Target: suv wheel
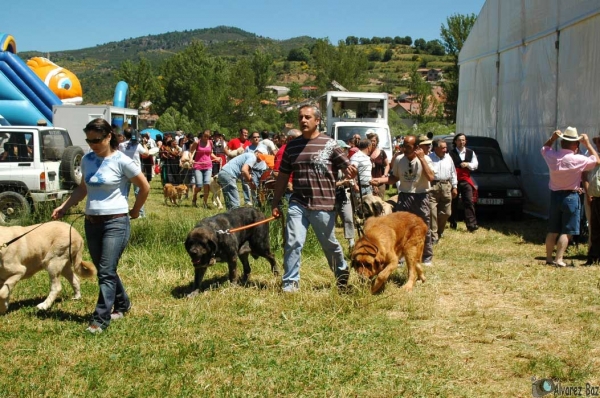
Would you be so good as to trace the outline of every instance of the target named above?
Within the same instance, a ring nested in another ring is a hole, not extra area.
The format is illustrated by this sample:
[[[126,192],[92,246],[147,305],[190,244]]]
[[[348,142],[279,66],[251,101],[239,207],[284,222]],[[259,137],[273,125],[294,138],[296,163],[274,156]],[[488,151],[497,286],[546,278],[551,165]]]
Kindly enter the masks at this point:
[[[29,204],[26,198],[17,192],[8,191],[0,193],[0,225],[6,226],[19,224],[21,220],[29,216],[31,209]]]
[[[61,179],[63,182],[63,189],[73,189],[78,186],[81,182],[82,177],[81,164],[84,153],[81,147],[77,146],[66,147],[61,160],[60,171]]]

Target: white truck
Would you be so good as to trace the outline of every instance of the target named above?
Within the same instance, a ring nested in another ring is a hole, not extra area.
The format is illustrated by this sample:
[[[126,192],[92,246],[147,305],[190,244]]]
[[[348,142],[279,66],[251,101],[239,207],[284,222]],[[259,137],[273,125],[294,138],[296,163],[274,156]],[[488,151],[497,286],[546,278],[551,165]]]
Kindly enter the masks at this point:
[[[0,225],[9,225],[22,224],[23,219],[28,217],[32,209],[46,202],[51,202],[55,205],[64,199],[71,189],[78,185],[81,181],[81,159],[84,151],[78,146],[73,146],[69,134],[66,129],[46,126],[0,126]]]
[[[86,154],[89,150],[89,146],[85,141],[85,135],[82,129],[92,120],[98,118],[103,118],[116,127],[116,133],[122,133],[122,128],[126,125],[138,130],[138,110],[108,105],[54,105],[52,110],[53,112],[53,118],[52,122],[55,127],[59,127],[67,129],[70,133],[73,145],[81,147]]]
[[[375,132],[379,138],[379,147],[386,152],[388,159],[392,159],[392,143],[390,129],[388,125],[388,93],[329,91],[320,97],[319,103],[321,112],[325,112],[324,116],[328,135],[337,140],[348,141],[353,135],[358,134],[364,139],[369,131]]]

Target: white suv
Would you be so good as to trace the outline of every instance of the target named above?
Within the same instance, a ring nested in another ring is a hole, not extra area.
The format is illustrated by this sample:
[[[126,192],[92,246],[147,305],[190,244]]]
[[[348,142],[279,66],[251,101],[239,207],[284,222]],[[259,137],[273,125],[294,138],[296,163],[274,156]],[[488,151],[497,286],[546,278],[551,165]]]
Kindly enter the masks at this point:
[[[77,185],[81,182],[81,160],[83,156],[83,150],[79,147],[73,146],[67,130],[61,128],[42,126],[0,126],[0,225],[11,225],[18,224],[21,219],[29,215],[31,211],[38,203],[52,201],[60,201]]]

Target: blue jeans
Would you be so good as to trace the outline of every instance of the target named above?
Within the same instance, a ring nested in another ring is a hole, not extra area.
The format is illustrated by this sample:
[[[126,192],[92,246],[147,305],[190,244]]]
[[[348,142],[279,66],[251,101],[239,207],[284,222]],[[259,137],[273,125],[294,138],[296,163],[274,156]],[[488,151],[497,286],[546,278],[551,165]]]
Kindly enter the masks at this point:
[[[218,180],[220,187],[221,185],[226,208],[228,210],[235,208],[240,207],[240,203],[239,194],[237,186],[237,179],[231,174],[224,170],[221,170],[218,175]]]
[[[212,169],[204,170],[198,170],[194,169],[193,171],[195,182],[195,187],[200,188],[204,185],[209,185],[212,175]]]
[[[580,198],[578,193],[573,191],[551,191],[551,196],[548,225],[548,233],[555,233],[573,235],[579,235],[580,231]]]
[[[349,271],[343,254],[343,250],[336,238],[334,233],[335,219],[335,211],[326,211],[308,210],[293,200],[289,206],[286,228],[286,241],[284,251],[284,260],[283,291],[298,288],[300,277],[301,254],[305,241],[309,225],[312,226],[322,248],[330,268],[334,273],[339,284],[347,283]]]
[[[247,182],[243,181],[242,182],[242,187],[244,199],[245,206],[253,203],[252,196],[252,191],[250,187]]]
[[[117,311],[126,312],[130,307],[130,300],[117,273],[117,265],[121,255],[127,245],[130,234],[130,221],[128,216],[124,216],[101,223],[93,224],[86,219],[85,224],[85,230],[89,252],[93,262],[97,269],[99,288],[99,294],[97,304],[90,323],[104,329],[109,326],[113,309]]]

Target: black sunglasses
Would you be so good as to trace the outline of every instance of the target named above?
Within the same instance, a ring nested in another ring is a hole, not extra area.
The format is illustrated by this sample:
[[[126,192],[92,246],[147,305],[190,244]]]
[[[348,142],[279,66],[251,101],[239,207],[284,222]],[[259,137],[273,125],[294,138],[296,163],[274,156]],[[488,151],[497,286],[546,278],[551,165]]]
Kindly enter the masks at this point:
[[[97,144],[102,142],[107,136],[102,137],[104,138],[88,139],[86,137],[85,141],[89,144]]]

